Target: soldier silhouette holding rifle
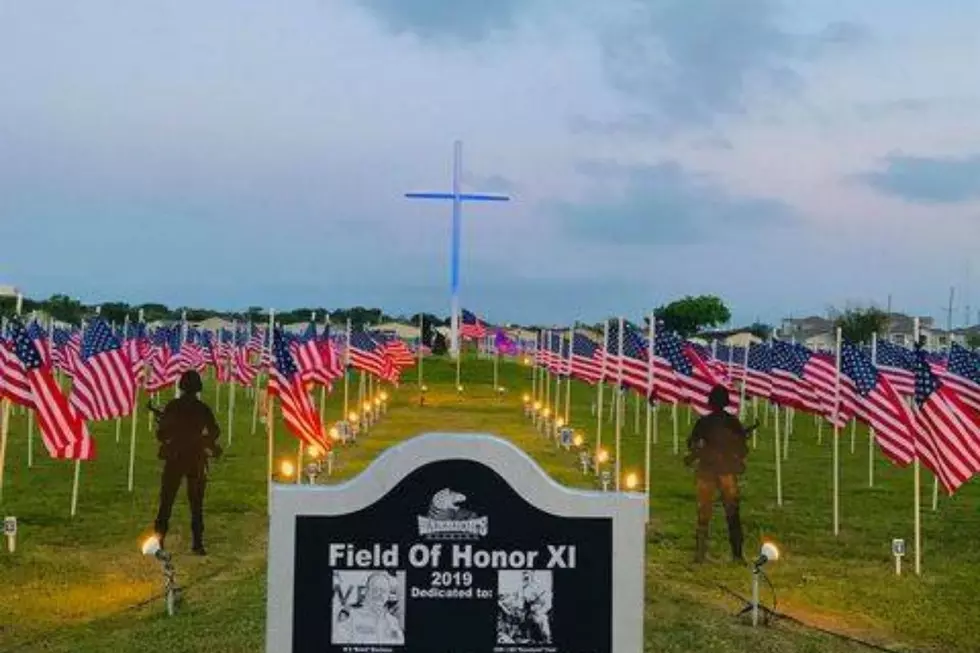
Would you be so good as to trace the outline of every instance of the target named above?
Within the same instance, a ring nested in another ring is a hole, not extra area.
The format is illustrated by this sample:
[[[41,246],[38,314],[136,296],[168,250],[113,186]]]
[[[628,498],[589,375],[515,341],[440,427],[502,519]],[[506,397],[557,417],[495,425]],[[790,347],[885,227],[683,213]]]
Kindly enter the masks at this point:
[[[686,466],[696,463],[697,517],[695,563],[704,562],[707,551],[709,526],[716,494],[720,491],[725,512],[733,561],[743,562],[743,537],[739,511],[739,495],[738,476],[745,471],[745,459],[748,453],[747,438],[758,426],[758,422],[749,428],[744,427],[738,418],[725,411],[729,403],[729,395],[726,388],[717,384],[709,393],[708,402],[712,412],[697,419],[687,443],[689,451],[684,460]]]
[[[208,471],[208,458],[211,454],[217,459],[223,451],[218,443],[220,430],[210,407],[197,397],[203,388],[201,377],[196,371],[190,370],[183,374],[178,383],[180,396],[170,401],[162,411],[150,406],[157,418],[157,438],[160,443],[158,457],[165,461],[162,476],[159,508],[155,523],[155,529],[162,547],[168,528],[173,503],[182,480],[186,477],[188,499],[191,511],[192,551],[199,555],[206,555],[203,543],[203,503]]]

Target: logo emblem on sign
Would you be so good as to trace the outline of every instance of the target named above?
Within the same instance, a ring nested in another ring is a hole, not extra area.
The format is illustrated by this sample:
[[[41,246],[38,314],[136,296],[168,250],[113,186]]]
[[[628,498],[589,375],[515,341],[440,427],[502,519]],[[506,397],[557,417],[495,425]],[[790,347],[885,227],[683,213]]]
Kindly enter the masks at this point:
[[[449,488],[445,488],[436,493],[431,499],[427,516],[418,516],[419,535],[431,539],[454,540],[474,540],[487,535],[488,531],[488,516],[481,517],[469,510],[461,507],[468,497]]]

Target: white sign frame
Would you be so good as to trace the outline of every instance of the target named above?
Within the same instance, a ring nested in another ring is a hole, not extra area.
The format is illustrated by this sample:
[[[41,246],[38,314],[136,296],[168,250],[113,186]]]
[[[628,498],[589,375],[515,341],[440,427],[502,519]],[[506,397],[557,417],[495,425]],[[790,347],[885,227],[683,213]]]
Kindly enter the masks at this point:
[[[274,484],[272,489],[268,560],[266,646],[267,653],[286,653],[293,650],[293,600],[295,573],[295,525],[297,516],[340,516],[358,511],[379,501],[407,476],[421,466],[443,460],[469,460],[488,466],[501,476],[514,490],[539,509],[560,517],[606,517],[612,520],[612,650],[618,653],[642,653],[643,647],[647,498],[645,493],[586,491],[566,487],[556,482],[525,452],[509,441],[492,434],[427,433],[410,439],[385,451],[357,477],[337,485],[318,485]]]

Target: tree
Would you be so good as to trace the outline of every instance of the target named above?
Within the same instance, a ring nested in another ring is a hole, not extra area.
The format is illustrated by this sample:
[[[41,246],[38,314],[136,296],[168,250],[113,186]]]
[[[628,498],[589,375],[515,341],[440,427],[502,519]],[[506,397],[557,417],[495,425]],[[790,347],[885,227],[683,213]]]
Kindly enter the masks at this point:
[[[769,339],[774,328],[770,325],[758,322],[755,322],[745,329],[746,331],[759,338],[764,341]]]
[[[54,320],[67,323],[76,324],[80,324],[83,316],[86,311],[80,301],[62,294],[55,294],[43,303],[43,308]]]
[[[679,335],[686,338],[694,335],[704,328],[714,327],[728,322],[731,318],[730,311],[720,298],[712,295],[702,295],[700,296],[688,296],[657,308],[654,312],[655,317],[667,330],[674,331]]]
[[[843,339],[855,344],[870,343],[873,334],[884,332],[887,328],[890,318],[887,312],[873,306],[866,307],[850,307],[842,311],[832,311],[832,315],[836,315],[834,326],[841,329]]]
[[[116,324],[123,324],[130,311],[130,307],[127,303],[121,302],[108,302],[101,305],[100,312],[101,316],[108,322]]]
[[[980,348],[980,333],[967,333],[965,340],[966,344],[970,349],[974,349]]]

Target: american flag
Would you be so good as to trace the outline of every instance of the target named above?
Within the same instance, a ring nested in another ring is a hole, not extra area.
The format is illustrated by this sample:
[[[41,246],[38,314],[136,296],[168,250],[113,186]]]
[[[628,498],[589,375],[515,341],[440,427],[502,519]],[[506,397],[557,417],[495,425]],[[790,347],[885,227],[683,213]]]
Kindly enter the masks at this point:
[[[284,420],[289,430],[307,446],[316,446],[328,451],[331,445],[325,436],[322,422],[306,388],[306,383],[290,352],[288,342],[280,329],[276,328],[273,335],[273,365],[270,369],[268,388],[269,395],[279,397]]]
[[[400,370],[413,366],[416,362],[415,358],[407,346],[395,333],[389,332],[376,331],[372,333],[373,338],[382,346],[383,353],[390,358],[393,364]]]
[[[74,368],[78,357],[80,353],[80,338],[78,334],[70,330],[59,327],[55,327],[52,334],[51,353],[52,362],[56,369],[60,370],[71,376],[74,372]]]
[[[337,377],[342,375],[336,360],[332,358],[330,349],[324,347],[324,343],[330,341],[321,339],[314,322],[310,321],[304,334],[294,337],[290,337],[290,350],[304,379],[308,383],[317,383],[330,388]]]
[[[155,330],[151,336],[152,348],[150,378],[145,386],[148,392],[157,392],[175,383],[185,369],[184,365],[179,355],[182,342],[181,325],[175,324],[168,326],[163,326]]]
[[[254,383],[258,373],[257,368],[249,361],[248,336],[244,330],[240,330],[235,334],[236,344],[232,354],[232,377],[235,382],[242,386],[246,387],[250,386]]]
[[[961,397],[966,404],[976,412],[980,413],[980,355],[953,342],[950,350],[945,372],[942,376],[942,381]]]
[[[914,356],[913,352],[905,348],[885,340],[878,340],[876,344],[875,357],[874,361],[880,371],[889,381],[893,387],[900,395],[909,397],[913,396],[915,391]]]
[[[462,316],[460,328],[460,337],[470,339],[479,339],[486,336],[486,329],[483,323],[470,311],[463,309],[461,312]]]
[[[717,384],[725,387],[730,391],[730,403],[726,410],[731,413],[737,415],[740,409],[740,396],[733,392],[729,384],[709,367],[691,345],[676,334],[658,328],[655,335],[656,339],[655,352],[669,363],[679,384],[692,408],[701,415],[709,414],[712,410],[708,404],[708,395]]]
[[[89,421],[106,420],[131,414],[135,403],[136,380],[132,365],[120,341],[103,318],[96,317],[91,320],[84,332],[80,359],[76,368],[70,396],[71,405]]]
[[[822,408],[820,399],[811,385],[804,377],[805,360],[801,358],[799,350],[790,343],[781,341],[773,341],[771,345],[772,349],[772,366],[771,375],[773,382],[772,400],[779,404],[811,412],[820,412]]]
[[[589,384],[597,384],[602,378],[602,359],[600,347],[583,333],[574,332],[571,362],[571,375]]]
[[[875,430],[875,438],[883,453],[892,461],[903,466],[913,461],[915,456],[915,432],[913,416],[908,406],[893,388],[887,378],[876,368],[867,354],[851,343],[843,342],[841,352],[841,374],[853,384],[858,400],[855,416]]]
[[[95,444],[89,434],[85,423],[71,405],[54,378],[50,362],[45,362],[40,352],[19,321],[13,321],[13,350],[19,363],[25,372],[32,398],[31,406],[37,413],[39,426],[46,449],[52,457],[85,460],[90,460],[95,457]]]
[[[14,349],[14,342],[0,339],[0,397],[5,397],[14,403],[29,408],[33,407],[33,399],[29,379],[23,364],[17,356]]]
[[[946,387],[932,370],[925,352],[918,346],[914,355],[916,416],[919,432],[917,451],[924,464],[936,475],[950,495],[980,470],[980,442],[977,437],[980,427],[968,409],[950,388]]]
[[[771,375],[773,363],[772,358],[772,349],[768,344],[760,343],[753,343],[749,345],[748,356],[748,363],[746,371],[745,384],[746,393],[763,398],[769,398],[773,390],[773,379]]]
[[[384,355],[383,350],[379,344],[371,338],[369,334],[363,331],[352,331],[350,335],[349,358],[351,366],[377,376],[382,379],[397,382],[399,374],[390,358]]]

